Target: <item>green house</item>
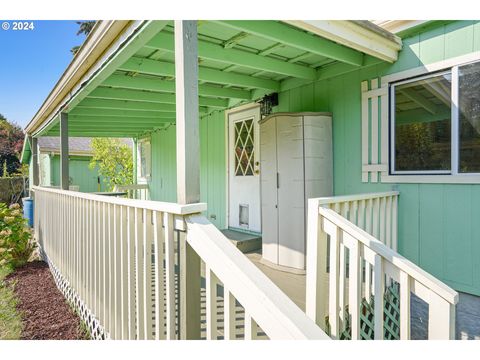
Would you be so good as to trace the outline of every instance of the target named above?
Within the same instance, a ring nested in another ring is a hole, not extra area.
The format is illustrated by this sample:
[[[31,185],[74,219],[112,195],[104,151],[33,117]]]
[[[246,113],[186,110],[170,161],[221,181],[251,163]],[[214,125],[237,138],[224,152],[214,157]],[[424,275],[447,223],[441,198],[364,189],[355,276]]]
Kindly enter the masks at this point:
[[[153,251],[159,256],[172,256],[168,234],[172,226],[178,231],[181,295],[181,330],[175,328],[173,310],[165,323],[151,324],[147,315],[145,332],[128,333],[106,321],[101,312],[97,319],[108,338],[150,338],[150,324],[168,338],[218,338],[214,299],[218,295],[225,303],[225,338],[230,338],[230,296],[243,305],[245,312],[245,337],[256,337],[260,328],[269,338],[320,338],[326,334],[334,338],[411,338],[411,292],[429,305],[428,338],[463,337],[460,322],[466,315],[457,305],[459,291],[473,298],[480,295],[480,128],[479,116],[480,52],[480,21],[304,21],[166,21],[98,22],[69,68],[77,71],[75,79],[61,80],[49,95],[50,107],[42,107],[25,129],[32,144],[41,136],[58,136],[65,142],[79,136],[134,138],[137,149],[137,187],[148,188],[150,201],[90,197],[83,199],[115,219],[124,219],[127,232],[136,229],[136,253],[161,238],[165,244]],[[52,215],[44,204],[70,195],[66,192],[42,189],[35,178],[37,234],[48,231],[46,218]],[[200,332],[200,301],[196,301],[200,286],[205,288],[207,327]],[[70,270],[57,258],[50,263],[68,278]],[[48,237],[38,235],[50,253],[55,246]],[[397,314],[384,317],[379,303]],[[171,275],[168,260],[157,269]],[[147,290],[163,297],[163,286]],[[392,330],[382,332],[384,322],[393,321]],[[65,164],[61,173],[66,180],[71,172]],[[222,295],[216,293],[216,283],[226,287]],[[88,71],[80,66],[88,60],[92,66]],[[232,243],[246,251],[246,255],[231,247]],[[95,301],[88,310],[97,316]],[[157,276],[136,268],[142,276]],[[372,296],[377,308],[368,308]],[[72,196],[72,207],[80,199]],[[364,330],[368,321],[372,331]]]
[[[105,185],[103,179],[98,173],[98,168],[90,169],[89,164],[92,157],[91,138],[71,137],[69,144],[69,181],[71,188],[83,192],[97,192],[105,190]],[[56,187],[60,187],[60,139],[57,137],[47,137],[39,137],[38,145],[39,183],[43,186]],[[27,145],[22,154],[22,163],[29,164],[32,168],[32,162],[31,151]],[[29,176],[32,177],[32,171]]]

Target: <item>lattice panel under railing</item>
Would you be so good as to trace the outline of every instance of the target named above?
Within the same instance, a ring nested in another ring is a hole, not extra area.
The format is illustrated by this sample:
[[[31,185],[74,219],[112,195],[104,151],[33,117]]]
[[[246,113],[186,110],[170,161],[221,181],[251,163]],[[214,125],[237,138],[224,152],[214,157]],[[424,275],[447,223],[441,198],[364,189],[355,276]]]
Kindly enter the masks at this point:
[[[384,306],[384,340],[400,340],[400,297],[399,284],[395,282],[386,289],[384,296],[385,305]],[[362,340],[374,340],[374,326],[375,322],[374,315],[374,298],[372,295],[369,302],[364,298],[362,299],[360,315],[360,335]],[[351,316],[348,311],[348,306],[346,306],[344,317],[343,329],[340,334],[339,340],[351,340]],[[326,328],[328,331],[330,327],[327,316],[326,321]],[[330,335],[330,331],[326,332]]]

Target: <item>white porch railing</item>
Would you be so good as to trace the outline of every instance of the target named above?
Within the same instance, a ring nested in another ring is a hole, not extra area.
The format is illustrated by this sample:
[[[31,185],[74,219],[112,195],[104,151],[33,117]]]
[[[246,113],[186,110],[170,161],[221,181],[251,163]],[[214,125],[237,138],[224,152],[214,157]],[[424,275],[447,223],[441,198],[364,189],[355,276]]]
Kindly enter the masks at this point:
[[[411,293],[428,303],[428,339],[453,339],[455,335],[455,307],[459,294],[426,272],[379,241],[374,237],[331,209],[323,207],[323,199],[310,199],[309,203],[307,248],[306,313],[335,338],[349,336],[353,339],[368,338],[366,332],[376,339],[383,339],[386,332],[384,325],[384,313],[398,306],[397,317],[385,316],[385,321],[394,322],[393,328],[398,327],[397,339],[410,339],[411,311]],[[391,304],[385,295],[386,289],[398,289],[399,300]],[[368,331],[368,322],[372,328]]]
[[[222,336],[226,339],[237,338],[252,339],[263,332],[269,339],[329,339],[326,334],[235,247],[227,238],[199,213],[205,210],[205,204],[183,205],[150,201],[135,200],[37,187],[33,187],[35,199],[35,236],[55,273],[62,279],[60,287],[70,300],[78,305],[91,330],[113,339],[176,339],[182,334],[201,334],[201,306],[206,306],[206,338],[215,339]],[[204,262],[206,302],[202,305],[200,285],[201,275],[200,261]],[[239,307],[244,317],[244,321],[238,321]],[[238,328],[244,325],[244,334],[238,334]],[[223,294],[217,288],[217,284],[223,285]],[[192,311],[189,306],[198,310]]]
[[[396,251],[397,249],[397,239],[398,225],[397,212],[399,191],[388,191],[390,192],[370,193],[341,196],[326,197],[315,199],[318,205],[326,208],[330,208],[386,245]]]
[[[149,188],[148,184],[132,184],[130,185],[115,185],[114,190],[114,192],[126,192],[127,194],[127,198],[129,199],[144,200],[150,200],[150,197]]]

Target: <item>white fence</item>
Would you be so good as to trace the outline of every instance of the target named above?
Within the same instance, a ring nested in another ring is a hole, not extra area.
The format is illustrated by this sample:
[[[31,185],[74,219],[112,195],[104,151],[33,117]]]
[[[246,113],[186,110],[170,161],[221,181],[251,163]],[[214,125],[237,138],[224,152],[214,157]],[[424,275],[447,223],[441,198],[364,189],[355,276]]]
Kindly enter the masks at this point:
[[[458,300],[458,294],[450,288],[385,245],[374,237],[331,209],[323,207],[319,199],[310,199],[309,204],[307,252],[306,307],[307,314],[323,328],[329,329],[330,335],[334,338],[341,338],[342,333],[348,330],[352,339],[360,339],[365,329],[361,328],[362,317],[366,312],[365,302],[374,308],[373,313],[374,339],[384,339],[384,313],[386,305],[385,290],[393,284],[399,285],[399,339],[410,339],[411,303],[411,293],[428,303],[428,339],[453,339],[455,335],[455,305]],[[361,210],[354,204],[357,213]]]
[[[342,196],[326,197],[314,199],[315,206],[320,206],[330,208],[373,236],[389,247],[396,251],[397,249],[397,239],[398,225],[397,212],[399,191],[390,191],[388,192],[359,194]]]
[[[270,339],[329,339],[327,335],[235,247],[227,238],[199,213],[205,210],[205,204],[184,205],[127,199],[38,187],[33,187],[35,198],[35,235],[50,264],[62,276],[66,289],[64,293],[73,294],[87,311],[88,317],[93,317],[107,339],[168,339],[201,337],[201,288],[202,261],[205,275],[206,307],[206,339],[239,337],[236,329],[243,324],[244,332],[240,337],[253,340],[260,332]],[[237,319],[239,306],[244,313],[244,321],[240,325]],[[218,290],[217,283],[223,286],[223,294]],[[219,318],[224,318],[222,327]]]

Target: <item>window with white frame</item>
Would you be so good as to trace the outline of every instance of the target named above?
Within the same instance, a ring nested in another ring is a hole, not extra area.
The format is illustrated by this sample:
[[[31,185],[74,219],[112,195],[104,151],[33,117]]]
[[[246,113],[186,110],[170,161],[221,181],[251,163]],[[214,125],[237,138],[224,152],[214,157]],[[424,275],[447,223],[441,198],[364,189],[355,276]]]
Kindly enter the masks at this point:
[[[438,174],[451,175],[480,173],[480,62],[451,67],[447,70],[418,77],[390,84],[391,150],[390,173],[395,174]]]
[[[138,146],[138,154],[137,158],[138,164],[137,168],[138,170],[138,176],[140,179],[149,180],[151,175],[151,149],[150,142],[147,138],[139,141]]]

